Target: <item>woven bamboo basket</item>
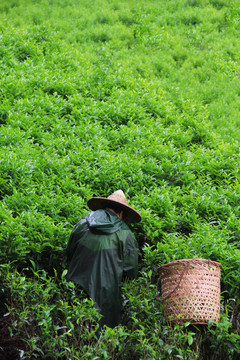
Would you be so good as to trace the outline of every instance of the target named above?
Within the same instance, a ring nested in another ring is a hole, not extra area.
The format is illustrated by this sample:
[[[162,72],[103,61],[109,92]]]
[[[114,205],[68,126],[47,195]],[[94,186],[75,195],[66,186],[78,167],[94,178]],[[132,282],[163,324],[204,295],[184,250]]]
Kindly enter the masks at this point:
[[[194,324],[207,324],[210,319],[218,322],[220,317],[220,278],[222,265],[220,263],[205,259],[195,258],[191,259],[184,259],[171,262],[163,265],[158,268],[159,278],[159,286],[161,283],[161,292],[163,304],[164,315],[165,319],[174,322],[182,323],[189,321]]]

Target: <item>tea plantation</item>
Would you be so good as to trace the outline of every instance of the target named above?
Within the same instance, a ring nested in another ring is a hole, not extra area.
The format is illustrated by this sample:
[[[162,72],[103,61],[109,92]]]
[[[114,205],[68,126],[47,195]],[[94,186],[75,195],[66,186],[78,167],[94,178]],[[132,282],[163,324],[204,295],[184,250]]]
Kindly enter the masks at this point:
[[[93,359],[134,360],[173,359],[236,360],[240,358],[240,187],[239,183],[240,95],[240,3],[236,0],[47,0],[0,0],[0,11],[0,240],[1,244],[0,267],[0,359],[48,359]],[[91,196],[107,196],[119,188],[123,190],[130,204],[142,214],[142,222],[131,227],[139,243],[139,272],[136,280],[123,283],[123,312],[121,325],[112,329],[107,327],[96,337],[99,315],[93,307],[93,302],[84,296],[76,297],[74,284],[66,282],[67,264],[65,250],[73,226],[89,212],[86,203]],[[175,260],[196,257],[221,262],[221,314],[219,323],[197,326],[189,322],[173,326],[163,315],[163,303],[157,300],[158,266]]]

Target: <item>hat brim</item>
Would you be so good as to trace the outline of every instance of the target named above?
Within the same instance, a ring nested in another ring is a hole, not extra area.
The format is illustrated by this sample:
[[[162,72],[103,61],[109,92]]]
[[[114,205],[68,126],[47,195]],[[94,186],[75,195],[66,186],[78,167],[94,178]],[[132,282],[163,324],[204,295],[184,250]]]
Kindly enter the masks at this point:
[[[107,198],[99,197],[92,197],[92,198],[88,200],[87,204],[90,209],[94,211],[98,210],[99,209],[103,209],[107,207],[116,206],[124,211],[124,221],[127,223],[136,223],[141,221],[141,215],[135,210],[131,207],[127,205],[125,205],[121,203]]]

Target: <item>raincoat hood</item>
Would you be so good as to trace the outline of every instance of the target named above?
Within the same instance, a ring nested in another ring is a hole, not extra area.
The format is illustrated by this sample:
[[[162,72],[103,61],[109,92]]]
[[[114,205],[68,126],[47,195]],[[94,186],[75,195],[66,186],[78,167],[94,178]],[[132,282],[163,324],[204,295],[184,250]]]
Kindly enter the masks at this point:
[[[92,212],[87,216],[86,220],[88,227],[91,231],[103,234],[111,234],[121,229],[126,224],[120,219],[112,211],[100,209],[93,212]]]

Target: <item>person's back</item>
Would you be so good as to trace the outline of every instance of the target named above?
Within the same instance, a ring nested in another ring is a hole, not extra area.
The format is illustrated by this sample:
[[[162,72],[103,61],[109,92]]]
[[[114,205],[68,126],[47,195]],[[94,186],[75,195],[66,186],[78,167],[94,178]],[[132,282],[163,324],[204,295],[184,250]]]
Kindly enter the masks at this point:
[[[69,262],[69,268],[67,276],[68,280],[77,283],[92,298],[103,317],[101,324],[113,327],[119,324],[121,316],[120,284],[124,275],[130,278],[136,277],[137,273],[138,245],[135,238],[126,223],[119,218],[114,212],[108,210],[98,209],[90,214],[79,222],[72,231],[67,249],[67,254]]]

